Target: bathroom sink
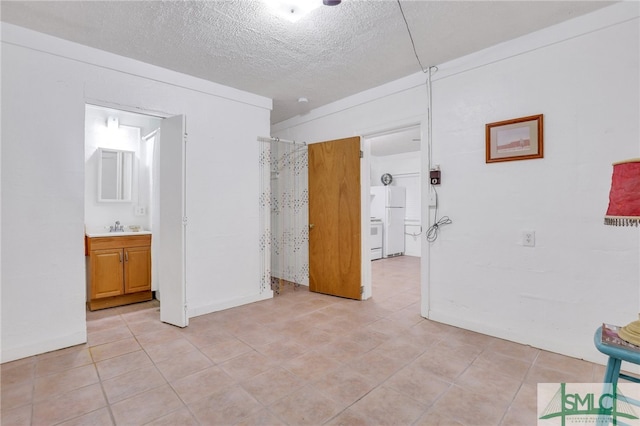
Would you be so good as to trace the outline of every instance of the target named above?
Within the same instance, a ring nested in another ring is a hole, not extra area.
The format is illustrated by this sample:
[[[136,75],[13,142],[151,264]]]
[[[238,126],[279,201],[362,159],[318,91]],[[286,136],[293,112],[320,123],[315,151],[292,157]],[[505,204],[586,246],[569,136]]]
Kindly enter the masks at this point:
[[[128,230],[122,231],[110,232],[108,229],[93,229],[85,231],[86,236],[91,238],[98,237],[110,237],[127,236],[144,235],[148,235],[153,233],[145,230],[133,231]]]

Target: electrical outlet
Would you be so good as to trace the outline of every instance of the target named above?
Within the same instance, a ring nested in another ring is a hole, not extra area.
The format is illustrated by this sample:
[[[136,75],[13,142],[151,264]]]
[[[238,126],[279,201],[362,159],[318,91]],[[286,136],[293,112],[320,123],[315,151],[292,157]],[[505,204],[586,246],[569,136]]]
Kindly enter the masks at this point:
[[[145,209],[145,207],[141,206],[135,206],[134,216],[143,216],[146,214]]]
[[[532,247],[536,246],[535,245],[535,231],[523,231],[522,236],[522,240],[523,246]]]

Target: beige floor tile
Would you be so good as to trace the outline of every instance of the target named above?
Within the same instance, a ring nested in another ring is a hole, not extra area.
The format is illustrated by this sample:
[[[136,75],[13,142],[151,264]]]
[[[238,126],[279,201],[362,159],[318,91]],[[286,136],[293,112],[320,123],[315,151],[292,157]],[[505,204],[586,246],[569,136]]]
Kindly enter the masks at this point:
[[[366,353],[370,350],[366,347],[352,340],[349,335],[334,340],[325,346],[317,347],[314,351],[319,354],[327,357],[344,364],[349,362],[353,359]]]
[[[235,426],[286,426],[286,423],[283,422],[267,409],[264,409],[245,418],[236,424]]]
[[[493,395],[495,400],[499,400],[508,404],[512,401],[521,385],[521,380],[501,374],[497,374],[493,371],[484,369],[474,365],[472,365],[462,373],[455,381],[456,385],[468,391],[483,395]]]
[[[2,369],[0,373],[2,380],[1,386],[12,385],[27,382],[32,382],[36,374],[36,357],[26,358],[33,361],[31,362],[19,362],[20,360],[11,362],[6,364],[2,364]]]
[[[97,331],[93,332],[88,332],[87,339],[88,340],[87,344],[89,347],[96,346],[124,339],[133,337],[131,331],[125,326],[120,326],[118,327],[110,328]]]
[[[395,390],[421,403],[426,407],[431,405],[445,392],[449,389],[451,383],[445,381],[441,378],[424,370],[412,363],[392,376],[385,382],[385,386]]]
[[[195,350],[187,353],[180,354],[178,363],[176,359],[171,359],[155,364],[158,369],[167,380],[167,381],[172,382],[189,375],[205,369],[213,365],[212,361],[199,351]]]
[[[87,314],[87,333],[93,333],[109,329],[115,328],[122,327],[126,328],[126,324],[120,315],[115,315],[107,310],[95,311],[97,312],[101,312],[103,316],[99,317],[91,318],[91,315]]]
[[[38,359],[36,366],[36,376],[43,376],[68,370],[73,368],[87,365],[92,363],[91,355],[88,348],[84,348],[79,350],[62,354],[55,356]]]
[[[523,380],[532,365],[530,361],[518,359],[510,356],[506,356],[499,353],[486,350],[475,359],[472,365],[497,375],[505,375],[521,381]]]
[[[229,375],[239,381],[243,381],[264,372],[268,371],[275,363],[260,353],[253,351],[238,356],[218,365]]]
[[[105,380],[102,383],[104,391],[107,397],[108,402],[111,404],[160,386],[166,384],[166,380],[158,371],[155,366],[151,365],[125,373],[111,379]]]
[[[582,377],[584,382],[588,381],[593,376],[594,364],[589,362],[542,350],[541,350],[534,363],[535,366],[557,370],[569,373],[577,377]]]
[[[209,396],[188,405],[191,411],[199,422],[204,425],[229,425],[237,423],[263,409],[263,406],[241,387],[236,385],[231,388],[220,390]]]
[[[486,352],[495,352],[504,356],[508,356],[523,361],[531,363],[536,359],[540,351],[539,349],[513,342],[501,339],[494,339],[486,349]]]
[[[382,425],[513,425],[536,424],[537,382],[601,381],[604,367],[420,318],[419,259],[404,256],[372,262],[374,298],[362,302],[308,292],[307,287],[284,286],[281,294],[272,299],[193,318],[185,330],[159,322],[159,303],[155,301],[86,313],[89,343],[1,364],[2,424],[17,425],[196,425],[277,425],[281,424]]]
[[[466,370],[475,359],[475,354],[466,353],[461,350],[453,349],[437,345],[430,348],[417,358],[413,363],[423,369],[441,377],[443,380],[451,382]]]
[[[198,426],[199,424],[189,410],[185,407],[145,424],[149,426]]]
[[[143,350],[137,351],[104,360],[96,363],[96,367],[101,380],[106,380],[128,372],[136,370],[153,364],[151,360]]]
[[[242,330],[234,335],[238,338],[238,339],[252,347],[260,346],[282,340],[282,336],[272,332],[269,327],[265,326],[257,326],[257,327],[248,331]]]
[[[538,419],[537,408],[537,384],[525,384],[522,385],[510,407],[502,420],[501,425],[507,426],[512,425],[520,425],[537,424]]]
[[[174,326],[159,321],[159,314],[156,319],[154,314],[154,318],[146,317],[141,317],[137,320],[133,321],[130,320],[126,323],[131,332],[136,336],[168,330],[172,330]]]
[[[225,340],[208,346],[203,347],[199,350],[210,359],[213,363],[218,364],[229,360],[241,355],[253,352],[253,348],[245,343],[233,337],[230,337]]]
[[[36,378],[34,384],[34,392],[33,397],[34,401],[40,401],[51,398],[78,388],[84,387],[99,382],[98,376],[94,364],[84,366],[75,368],[46,376]]]
[[[426,405],[406,396],[395,390],[384,385],[375,389],[359,401],[354,404],[350,409],[355,413],[360,414],[372,419],[373,424],[384,425],[404,425],[411,424],[421,416],[427,407]]]
[[[309,351],[299,356],[279,364],[284,368],[301,379],[310,381],[317,380],[329,371],[339,368],[342,364],[338,361],[328,356],[323,355],[315,351]]]
[[[179,337],[179,338],[162,343],[153,344],[149,345],[145,345],[144,350],[154,363],[159,363],[171,359],[175,359],[182,354],[192,351],[196,349],[194,345],[190,343],[185,337]]]
[[[377,424],[372,419],[368,417],[364,414],[355,412],[351,409],[347,409],[337,415],[325,424],[329,426],[368,426]]]
[[[33,403],[33,391],[34,385],[33,380],[27,380],[18,383],[5,385],[3,381],[0,391],[1,399],[1,407],[3,411],[6,410],[22,406]]]
[[[266,406],[275,402],[295,392],[306,384],[300,378],[280,367],[274,367],[267,371],[242,382],[241,386],[249,393],[261,403]]]
[[[278,360],[294,358],[307,352],[310,348],[298,343],[295,339],[287,338],[285,340],[281,340],[265,345],[255,346],[256,351],[264,355],[273,360]]]
[[[448,416],[447,413],[432,412],[428,411],[419,418],[414,424],[414,426],[468,426],[464,424],[453,418]],[[515,423],[509,426],[526,426]],[[470,425],[477,426],[485,426],[478,424],[473,423]],[[535,423],[531,424],[535,426]]]
[[[371,351],[359,357],[355,358],[347,364],[351,369],[377,384],[381,383],[404,366],[403,362],[386,356],[380,352]]]
[[[136,338],[143,347],[160,343],[165,343],[169,341],[177,339],[181,337],[180,332],[174,327],[163,323],[163,327],[157,330],[142,334],[136,335]]]
[[[324,396],[324,395],[310,387],[305,387],[287,397],[282,399],[269,407],[270,410],[286,423],[292,425],[316,425],[324,423],[339,413],[342,409],[339,404]]]
[[[142,349],[134,337],[125,339],[92,347],[89,350],[94,363],[121,355],[137,351]]]
[[[88,425],[97,426],[109,426],[113,425],[113,421],[110,414],[108,409],[105,407],[83,415],[64,422],[59,424],[58,426],[90,426]]]
[[[32,414],[32,407],[30,404],[19,407],[8,409],[2,408],[0,415],[0,424],[4,425],[17,426],[28,426],[32,424],[31,420]]]
[[[466,389],[454,385],[442,396],[435,402],[427,412],[431,414],[438,415],[455,420],[463,424],[476,425],[498,425],[508,408],[509,404],[498,399],[496,399],[494,394],[478,394]]]
[[[372,350],[372,352],[378,352],[386,356],[403,362],[404,363],[409,363],[424,353],[427,348],[419,345],[401,336],[399,337],[388,340]]]
[[[577,374],[573,372],[564,370],[562,371],[554,369],[542,367],[541,365],[534,364],[529,370],[525,378],[525,383],[562,383],[589,382],[593,376],[593,374]]]
[[[212,366],[205,369],[187,376],[179,379],[171,383],[172,387],[183,401],[188,404],[199,400],[237,384],[235,380],[217,366]]]
[[[111,405],[112,412],[117,425],[140,425],[162,417],[172,412],[184,407],[184,405],[168,384],[163,386],[153,389]]]
[[[33,425],[51,425],[89,413],[107,405],[100,384],[95,384],[76,389],[70,392],[57,394],[53,397],[34,404],[32,422]]]
[[[375,388],[377,384],[373,381],[352,370],[349,366],[345,366],[336,370],[329,372],[316,381],[312,383],[313,389],[320,391],[326,396],[343,407],[347,407]]]

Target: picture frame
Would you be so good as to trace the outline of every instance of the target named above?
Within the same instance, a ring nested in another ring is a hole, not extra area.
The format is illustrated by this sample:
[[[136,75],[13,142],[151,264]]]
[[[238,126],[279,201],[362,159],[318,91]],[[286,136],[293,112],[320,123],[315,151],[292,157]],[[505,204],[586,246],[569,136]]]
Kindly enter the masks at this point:
[[[543,158],[543,114],[534,115],[496,122],[486,124],[486,163]]]

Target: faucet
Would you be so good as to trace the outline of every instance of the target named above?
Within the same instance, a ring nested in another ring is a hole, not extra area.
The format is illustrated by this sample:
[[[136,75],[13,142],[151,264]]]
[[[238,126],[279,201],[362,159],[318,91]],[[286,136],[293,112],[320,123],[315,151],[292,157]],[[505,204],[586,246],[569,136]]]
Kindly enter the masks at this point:
[[[122,232],[124,231],[124,227],[120,224],[120,221],[115,221],[115,225],[112,225],[109,227],[109,231],[112,232]]]

